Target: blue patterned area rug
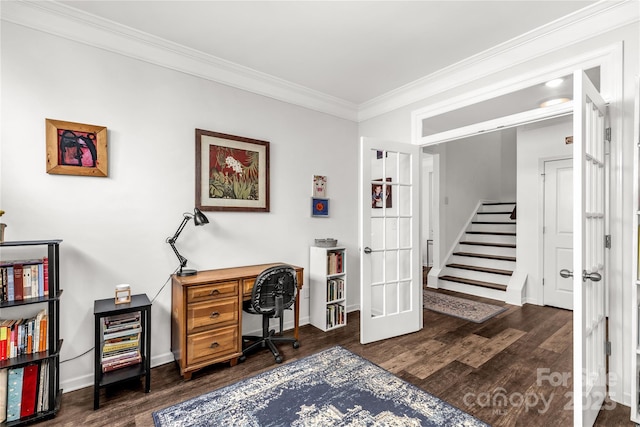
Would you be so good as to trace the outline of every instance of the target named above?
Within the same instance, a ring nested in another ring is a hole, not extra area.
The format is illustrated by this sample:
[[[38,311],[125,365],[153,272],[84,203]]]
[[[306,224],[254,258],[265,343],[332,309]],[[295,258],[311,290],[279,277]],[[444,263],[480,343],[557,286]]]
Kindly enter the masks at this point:
[[[275,368],[253,377],[153,413],[153,419],[156,427],[214,426],[403,426],[489,426],[483,422],[393,375],[387,371],[341,347],[337,346],[321,352]]]

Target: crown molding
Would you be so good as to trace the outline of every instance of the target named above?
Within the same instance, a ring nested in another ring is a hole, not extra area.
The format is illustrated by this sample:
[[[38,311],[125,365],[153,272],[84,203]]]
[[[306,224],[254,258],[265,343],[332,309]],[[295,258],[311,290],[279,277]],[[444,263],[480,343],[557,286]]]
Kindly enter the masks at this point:
[[[50,34],[177,71],[310,109],[353,121],[357,121],[357,105],[341,99],[287,81],[157,37],[76,9],[54,1],[45,1],[19,0],[19,1],[0,1],[0,19]]]
[[[557,50],[597,36],[601,34],[640,21],[640,3],[636,0],[613,1],[604,0],[559,19],[443,69],[359,105],[358,112],[358,121],[360,122],[428,98],[456,87],[474,82],[487,76],[545,55]]]
[[[552,52],[558,48],[558,40],[562,40],[562,48],[640,20],[640,9],[637,0],[612,1],[604,0],[424,77],[359,105],[308,88],[145,33],[53,1],[14,0],[0,2],[0,19],[9,22],[184,73],[352,121],[360,122],[428,98],[461,85],[467,84],[492,74]]]

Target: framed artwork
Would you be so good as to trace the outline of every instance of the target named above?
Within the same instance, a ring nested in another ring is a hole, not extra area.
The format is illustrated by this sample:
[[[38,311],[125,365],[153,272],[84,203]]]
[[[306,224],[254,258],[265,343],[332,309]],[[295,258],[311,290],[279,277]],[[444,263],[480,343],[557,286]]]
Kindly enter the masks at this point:
[[[53,174],[74,175],[104,177],[108,177],[107,138],[107,127],[70,122],[49,119],[45,119],[46,137],[46,173]]]
[[[269,212],[269,142],[204,130],[196,129],[196,207],[204,211],[244,211]]]
[[[313,197],[326,198],[326,193],[327,177],[320,175],[313,175]]]
[[[313,217],[329,217],[329,199],[325,198],[311,197],[311,211]]]
[[[376,180],[377,181],[371,184],[372,188],[372,208],[383,208],[381,207],[392,208],[392,189],[391,185],[385,185],[381,179]],[[386,182],[391,182],[393,178],[386,178]]]

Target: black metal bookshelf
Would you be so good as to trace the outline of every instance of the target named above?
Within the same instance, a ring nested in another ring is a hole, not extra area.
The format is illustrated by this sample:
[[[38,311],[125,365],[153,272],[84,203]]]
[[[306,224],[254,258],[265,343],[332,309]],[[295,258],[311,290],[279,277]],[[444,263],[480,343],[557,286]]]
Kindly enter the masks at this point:
[[[55,417],[60,408],[62,395],[59,376],[60,360],[60,351],[63,341],[60,337],[60,301],[62,293],[60,286],[59,257],[59,247],[62,241],[61,239],[47,240],[8,241],[0,243],[2,250],[2,258],[4,262],[10,264],[12,259],[5,257],[11,250],[3,248],[30,246],[46,246],[48,261],[48,296],[29,297],[16,301],[0,301],[0,318],[3,310],[35,304],[47,305],[47,331],[48,349],[44,351],[21,355],[0,361],[0,369],[10,369],[38,363],[40,373],[44,361],[48,361],[48,387],[44,392],[48,393],[47,406],[31,415],[11,421],[6,421],[0,424],[2,426],[10,427],[30,424]]]

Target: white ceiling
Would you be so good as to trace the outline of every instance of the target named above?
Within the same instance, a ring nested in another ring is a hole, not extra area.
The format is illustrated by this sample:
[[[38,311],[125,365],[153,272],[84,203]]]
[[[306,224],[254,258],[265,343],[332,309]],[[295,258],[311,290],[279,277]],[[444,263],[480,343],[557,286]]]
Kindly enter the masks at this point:
[[[496,1],[204,1],[128,1],[76,0],[58,2],[65,5],[166,40],[356,105],[364,103],[569,14],[597,2],[572,0]]]

